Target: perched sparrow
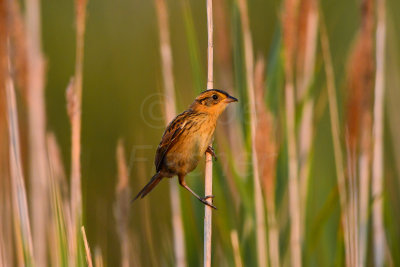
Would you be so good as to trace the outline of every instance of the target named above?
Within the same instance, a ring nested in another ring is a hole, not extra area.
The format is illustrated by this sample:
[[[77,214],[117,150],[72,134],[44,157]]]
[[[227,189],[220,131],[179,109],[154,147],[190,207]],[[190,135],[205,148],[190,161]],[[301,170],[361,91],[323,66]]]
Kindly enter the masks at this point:
[[[206,201],[208,198],[212,198],[213,196],[200,197],[187,186],[184,179],[187,174],[195,169],[205,152],[209,152],[215,157],[214,151],[210,145],[216,125],[217,119],[229,103],[239,101],[222,90],[214,89],[210,89],[201,93],[190,106],[187,110],[177,116],[166,128],[156,152],[155,163],[157,173],[153,176],[149,182],[138,194],[132,201],[136,200],[139,197],[143,198],[165,177],[170,178],[174,176],[178,176],[180,185],[190,192],[203,203],[213,208],[216,208],[212,204]]]

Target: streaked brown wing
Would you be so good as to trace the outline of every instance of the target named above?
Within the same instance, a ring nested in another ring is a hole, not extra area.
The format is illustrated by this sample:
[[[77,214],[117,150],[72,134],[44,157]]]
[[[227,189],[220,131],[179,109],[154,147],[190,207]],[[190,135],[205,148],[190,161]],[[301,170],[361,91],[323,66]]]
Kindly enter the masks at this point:
[[[164,133],[156,152],[155,161],[156,171],[158,172],[161,168],[161,164],[167,152],[172,148],[179,138],[179,137],[182,133],[187,123],[186,122],[187,116],[189,112],[190,111],[185,111],[177,116],[167,127]]]

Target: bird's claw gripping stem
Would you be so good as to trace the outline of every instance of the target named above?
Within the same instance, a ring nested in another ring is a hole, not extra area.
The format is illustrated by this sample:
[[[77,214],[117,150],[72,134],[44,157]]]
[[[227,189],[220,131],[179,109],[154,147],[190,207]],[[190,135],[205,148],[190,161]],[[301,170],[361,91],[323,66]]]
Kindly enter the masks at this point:
[[[213,148],[214,147],[208,146],[206,152],[207,154],[207,152],[210,153],[215,160],[216,161],[217,161],[217,157]]]
[[[210,199],[214,198],[214,195],[208,195],[204,197],[199,199],[202,203],[216,210],[218,209],[212,204],[207,201],[207,199],[212,198]]]

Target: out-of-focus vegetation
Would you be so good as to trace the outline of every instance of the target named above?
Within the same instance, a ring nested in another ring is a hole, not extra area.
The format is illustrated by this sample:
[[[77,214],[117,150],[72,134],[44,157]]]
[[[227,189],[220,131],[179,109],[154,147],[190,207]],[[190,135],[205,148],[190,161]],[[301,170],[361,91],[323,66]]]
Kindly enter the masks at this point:
[[[239,103],[230,106],[220,120],[214,144],[219,161],[214,163],[213,193],[218,210],[213,212],[212,260],[213,266],[400,266],[400,140],[400,119],[397,108],[400,98],[400,18],[396,15],[400,2],[395,0],[322,1],[310,0],[253,1],[231,0],[214,0],[214,85],[239,98]],[[0,266],[46,266],[91,265],[84,257],[91,257],[94,266],[176,266],[177,239],[173,236],[169,183],[178,183],[177,179],[163,180],[149,196],[130,205],[130,198],[148,181],[155,171],[153,163],[154,155],[165,125],[164,107],[174,102],[165,99],[156,1],[97,0],[55,1],[30,1],[0,0]],[[173,77],[177,112],[183,111],[206,86],[207,40],[206,1],[168,0],[164,7],[170,27],[162,33],[169,36],[173,62]],[[203,259],[203,227],[204,205],[179,187],[181,219],[183,225],[185,266],[201,266]],[[188,183],[196,192],[204,192],[204,163],[186,178]],[[255,137],[251,135],[250,118],[256,119]],[[377,25],[385,25],[385,38],[377,32]],[[83,68],[79,52],[84,39]],[[262,196],[258,199],[255,185],[259,184]],[[378,98],[380,88],[384,90],[383,101]],[[253,106],[250,98],[251,92],[256,97]],[[253,162],[252,157],[257,157],[257,172]],[[82,89],[81,110],[79,91],[81,85]],[[88,236],[85,245],[83,232]]]

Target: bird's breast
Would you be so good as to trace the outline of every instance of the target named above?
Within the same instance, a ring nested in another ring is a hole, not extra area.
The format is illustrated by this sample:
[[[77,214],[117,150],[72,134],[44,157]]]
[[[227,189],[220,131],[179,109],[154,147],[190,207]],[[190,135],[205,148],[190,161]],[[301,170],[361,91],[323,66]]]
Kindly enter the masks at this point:
[[[210,144],[212,140],[213,135],[215,128],[215,123],[206,120],[202,122],[198,122],[199,125],[197,125],[181,135],[179,140],[170,151],[166,154],[166,163],[169,169],[175,173],[187,174],[188,173],[195,169],[199,162],[199,161],[204,155],[207,148]]]

